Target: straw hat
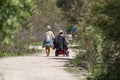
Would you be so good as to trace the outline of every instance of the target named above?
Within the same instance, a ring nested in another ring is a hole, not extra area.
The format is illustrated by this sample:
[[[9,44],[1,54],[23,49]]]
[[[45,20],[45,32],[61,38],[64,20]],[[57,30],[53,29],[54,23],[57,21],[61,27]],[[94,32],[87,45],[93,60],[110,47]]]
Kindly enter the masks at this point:
[[[63,33],[63,30],[59,30],[59,33]]]
[[[47,29],[52,29],[51,26],[47,26]]]

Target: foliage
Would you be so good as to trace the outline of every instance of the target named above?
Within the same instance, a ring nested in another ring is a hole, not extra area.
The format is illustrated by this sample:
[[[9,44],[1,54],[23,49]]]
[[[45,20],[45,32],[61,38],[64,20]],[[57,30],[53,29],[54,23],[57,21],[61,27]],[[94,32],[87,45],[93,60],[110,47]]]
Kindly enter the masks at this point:
[[[118,38],[120,38],[119,33],[120,35],[120,26],[119,28],[120,24],[119,21],[120,23],[120,16],[119,12],[120,8],[120,1],[118,0],[108,0],[106,1],[104,0],[104,4],[102,1],[96,2],[97,3],[93,6],[95,6],[92,11],[94,12],[92,13],[95,17],[94,18],[95,21],[93,21],[98,23],[92,23],[95,25],[105,32],[106,33],[102,33],[104,34],[106,39],[109,40],[110,40],[120,43],[120,39]]]
[[[14,54],[15,55],[20,53],[21,52],[21,48],[24,49],[25,49],[24,45],[18,42],[13,41],[14,37],[23,27],[23,25],[28,18],[29,17],[34,13],[36,8],[35,1],[29,0],[0,0],[0,14],[1,12],[0,17],[0,55],[3,56],[10,55]],[[19,49],[18,51],[18,47],[19,45]],[[16,52],[17,51],[19,52]]]
[[[120,13],[119,14],[120,8],[120,1],[118,0],[103,0],[99,1],[93,0],[87,0],[83,3],[85,4],[79,8],[76,7],[76,10],[72,13],[75,15],[77,15],[77,13],[73,13],[76,11],[81,9],[81,13],[82,11],[84,15],[83,17],[80,12],[77,17],[74,16],[75,19],[79,18],[77,25],[79,26],[79,30],[80,32],[79,36],[78,41],[80,45],[80,49],[85,50],[85,52],[84,56],[86,57],[87,65],[92,74],[88,79],[89,80],[118,80],[120,79],[119,76],[120,71],[119,67],[120,63],[119,64],[120,56],[120,34]],[[70,13],[70,10],[73,4],[74,5],[78,6],[75,3],[70,0],[69,1],[63,0],[58,0],[58,6],[62,8],[65,13],[65,19],[67,15],[67,17],[71,18],[71,14],[66,14],[67,11]],[[71,64],[75,64],[79,62],[78,61],[82,62],[81,56],[76,56],[74,63]],[[87,27],[85,26],[90,26],[91,24],[91,27]],[[67,18],[69,22],[71,21]],[[64,8],[67,9],[67,10],[64,10]],[[85,60],[83,57],[83,61]],[[76,1],[77,3],[77,0],[73,0]],[[61,3],[63,4],[59,4],[59,3]],[[82,0],[78,0],[80,1]],[[64,2],[64,4],[62,3]],[[72,2],[69,2],[70,1]],[[68,8],[65,8],[66,7]]]
[[[79,54],[77,55],[76,56],[73,60],[70,61],[70,64],[78,67],[83,67],[87,69],[92,68],[100,66],[95,64],[102,62],[100,61],[102,61],[102,57],[101,53],[102,49],[102,44],[103,40],[100,33],[96,31],[96,29],[91,26],[87,27],[86,28],[86,29],[84,33],[82,33],[82,35],[77,39],[80,39],[79,43],[78,41],[79,45]]]
[[[4,0],[2,3],[1,7],[3,7],[5,11],[8,10],[8,13],[1,10],[0,11],[2,11],[1,13],[5,14],[7,17],[6,19],[2,18],[1,20],[5,19],[4,20],[4,23],[8,23],[6,21],[9,17],[10,16],[16,17],[16,20],[13,21],[15,21],[14,24],[12,22],[10,26],[7,26],[10,32],[16,32],[13,34],[4,34],[6,33],[1,34],[0,34],[3,38],[0,38],[1,39],[1,43],[4,42],[4,44],[7,40],[7,43],[12,44],[14,45],[2,44],[0,44],[0,51],[3,53],[7,53],[7,54],[11,53],[11,56],[13,52],[13,54],[20,53],[30,53],[35,51],[37,50],[32,50],[32,51],[28,49],[29,45],[32,45],[37,46],[42,44],[42,39],[43,41],[44,34],[46,30],[46,26],[49,25],[52,27],[54,32],[57,33],[57,29],[61,26],[63,26],[65,22],[62,19],[61,9],[59,9],[56,5],[56,0],[23,0],[8,0],[10,1]],[[15,24],[21,24],[17,26],[12,26]],[[1,27],[0,29],[1,33],[3,32]],[[9,37],[8,38],[4,40],[4,36],[5,37]],[[11,5],[12,1],[14,1],[14,4]],[[13,9],[13,13],[11,13],[11,9]],[[3,6],[6,5],[6,7]],[[1,22],[0,24],[2,24]]]
[[[86,67],[86,63],[83,62],[83,60],[87,59],[84,57],[86,56],[81,53],[77,55],[76,56],[73,60],[70,60],[68,64],[65,66],[71,66],[72,67],[76,66],[77,67],[84,67],[85,68]]]
[[[80,20],[80,19],[79,15],[80,17],[80,13],[82,13],[82,9],[81,6],[83,6],[84,2],[83,0],[57,0],[56,4],[57,4],[58,7],[62,8],[62,10],[64,14],[65,19],[66,19],[70,22],[68,23],[75,24]]]
[[[37,6],[38,14],[35,14],[30,17],[26,22],[24,26],[24,29],[22,30],[21,31],[19,34],[17,34],[15,38],[17,38],[15,39],[19,38],[26,41],[37,42],[42,41],[44,37],[44,33],[46,32],[46,26],[50,25],[52,27],[52,31],[56,34],[58,33],[58,29],[62,27],[64,27],[65,23],[66,22],[62,19],[63,15],[61,13],[61,9],[56,6],[56,0],[35,0],[37,1],[36,4]],[[29,29],[31,28],[27,25],[32,24],[31,29],[32,27],[31,37],[29,40],[28,36],[28,29]]]
[[[25,0],[27,1],[21,0],[0,0],[1,4],[0,2],[0,14],[1,12],[0,17],[0,44],[1,42],[9,44],[11,43],[11,40],[18,31],[19,33],[19,31],[22,27],[23,22],[28,18],[33,11],[35,7],[34,4],[34,2],[30,0]]]
[[[25,42],[21,41],[16,41],[18,42],[13,42],[16,44],[12,45],[5,44],[1,46],[0,47],[1,51],[0,49],[0,57],[4,57],[15,56],[19,56],[23,55],[21,56],[26,55],[30,55],[34,53],[38,53],[42,51],[40,49],[36,49],[32,47],[31,49],[29,46],[30,45],[34,46],[39,45],[37,44],[39,43],[32,43],[30,44],[29,42],[23,41]],[[40,42],[39,44],[40,45]]]
[[[119,20],[120,22],[120,16],[119,12],[120,8],[120,1],[118,0],[104,0],[102,1],[96,2],[92,11],[92,13],[94,16],[94,22],[92,24],[102,30],[104,40],[103,44],[103,48],[102,52],[104,68],[105,73],[103,73],[96,75],[96,78],[91,79],[94,80],[107,80],[105,79],[112,80],[118,80],[120,79],[118,73],[119,75],[120,70],[119,68],[120,62],[119,64],[120,56],[119,58],[120,54],[120,42],[119,37],[120,33],[119,31],[120,29],[119,24],[120,26]]]

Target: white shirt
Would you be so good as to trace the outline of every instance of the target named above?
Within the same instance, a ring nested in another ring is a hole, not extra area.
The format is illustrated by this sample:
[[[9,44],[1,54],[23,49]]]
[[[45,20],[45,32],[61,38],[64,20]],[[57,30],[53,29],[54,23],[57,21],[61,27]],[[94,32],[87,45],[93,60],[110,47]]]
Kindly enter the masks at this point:
[[[46,32],[46,35],[49,34],[51,39],[54,39],[55,37],[52,31],[50,31],[50,30]]]

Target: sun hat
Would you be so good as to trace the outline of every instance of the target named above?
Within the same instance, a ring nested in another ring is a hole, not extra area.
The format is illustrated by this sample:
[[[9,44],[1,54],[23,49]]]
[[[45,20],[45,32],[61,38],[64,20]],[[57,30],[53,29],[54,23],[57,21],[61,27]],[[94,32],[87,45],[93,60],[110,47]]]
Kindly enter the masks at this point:
[[[59,33],[63,33],[63,30],[59,30]]]
[[[52,29],[51,26],[47,26],[47,29]]]

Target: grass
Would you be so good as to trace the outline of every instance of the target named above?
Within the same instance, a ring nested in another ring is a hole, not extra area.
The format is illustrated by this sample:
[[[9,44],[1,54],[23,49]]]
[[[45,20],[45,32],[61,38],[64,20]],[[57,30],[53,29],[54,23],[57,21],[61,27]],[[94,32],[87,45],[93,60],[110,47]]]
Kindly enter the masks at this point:
[[[42,45],[44,43],[41,41],[39,42],[31,42],[30,45],[37,46]]]
[[[0,58],[5,57],[20,56],[31,55],[32,55],[36,53],[41,53],[42,50],[38,50],[32,49],[33,50],[29,50],[25,52],[4,52],[0,51]]]
[[[86,80],[87,76],[88,76],[88,72],[84,69],[80,67],[66,67],[65,70],[66,71],[72,74],[80,80]]]

